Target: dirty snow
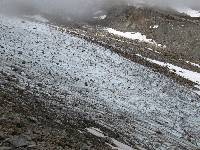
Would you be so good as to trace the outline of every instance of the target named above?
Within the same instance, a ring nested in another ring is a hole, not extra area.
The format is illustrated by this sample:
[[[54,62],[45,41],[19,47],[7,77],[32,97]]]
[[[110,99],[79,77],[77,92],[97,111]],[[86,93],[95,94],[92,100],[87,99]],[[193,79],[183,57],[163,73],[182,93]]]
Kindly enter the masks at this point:
[[[189,89],[181,86],[164,76],[148,68],[124,58],[114,53],[110,50],[65,33],[62,33],[44,24],[35,23],[19,19],[0,16],[0,70],[14,75],[19,79],[20,85],[35,87],[40,83],[45,87],[39,89],[55,94],[59,91],[70,97],[68,101],[63,101],[64,105],[69,107],[69,104],[80,103],[77,108],[73,108],[85,113],[98,122],[117,130],[124,134],[129,140],[138,141],[142,143],[151,145],[153,149],[158,146],[160,149],[169,148],[174,145],[181,145],[190,149],[195,149],[200,141],[200,102],[197,95]],[[157,131],[161,131],[162,135],[158,137],[162,144],[158,145],[157,138],[158,136]],[[188,132],[190,133],[192,142],[188,141]],[[103,117],[98,118],[99,114]]]
[[[154,40],[150,39],[147,39],[146,35],[142,35],[142,33],[136,32],[124,32],[118,31],[114,29],[110,28],[108,28],[104,30],[106,30],[106,31],[112,34],[120,36],[126,38],[134,40],[138,40],[138,41],[147,43],[155,45],[159,47],[163,47],[162,46],[161,44],[157,44]]]

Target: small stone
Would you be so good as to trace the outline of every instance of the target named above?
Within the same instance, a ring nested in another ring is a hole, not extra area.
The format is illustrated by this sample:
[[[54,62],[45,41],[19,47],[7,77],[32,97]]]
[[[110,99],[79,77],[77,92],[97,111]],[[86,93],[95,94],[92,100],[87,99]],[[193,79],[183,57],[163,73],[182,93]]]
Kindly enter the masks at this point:
[[[9,82],[5,81],[0,81],[0,87],[1,85],[5,85]]]
[[[24,125],[21,121],[20,123],[16,123],[16,127],[19,128],[23,128],[24,126]]]
[[[18,52],[19,56],[20,55],[24,53],[21,51]]]
[[[42,83],[40,83],[36,84],[40,87],[42,87]]]
[[[37,118],[33,117],[28,117],[28,119],[30,122],[37,123],[38,122]]]
[[[156,130],[156,133],[161,135],[162,133],[162,132],[158,130],[157,132]]]
[[[12,70],[16,72],[18,71],[18,68],[14,66],[13,65],[13,69]]]

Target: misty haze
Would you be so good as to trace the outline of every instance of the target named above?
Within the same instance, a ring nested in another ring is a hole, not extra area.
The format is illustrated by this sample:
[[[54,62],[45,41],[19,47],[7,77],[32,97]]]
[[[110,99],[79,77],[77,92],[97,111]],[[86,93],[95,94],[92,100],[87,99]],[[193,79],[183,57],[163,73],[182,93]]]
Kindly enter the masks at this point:
[[[196,10],[200,9],[200,4],[198,0],[192,0],[188,1],[182,0],[170,0],[166,1],[160,0],[1,0],[0,5],[1,11],[13,13],[21,13],[25,11],[25,13],[31,13],[35,12],[46,13],[46,14],[60,17],[65,18],[67,16],[69,16],[81,18],[86,18],[91,17],[91,15],[100,10],[104,10],[105,11],[109,8],[113,7],[114,6],[122,6],[126,5],[140,7],[151,7],[163,9],[175,9],[191,8]]]

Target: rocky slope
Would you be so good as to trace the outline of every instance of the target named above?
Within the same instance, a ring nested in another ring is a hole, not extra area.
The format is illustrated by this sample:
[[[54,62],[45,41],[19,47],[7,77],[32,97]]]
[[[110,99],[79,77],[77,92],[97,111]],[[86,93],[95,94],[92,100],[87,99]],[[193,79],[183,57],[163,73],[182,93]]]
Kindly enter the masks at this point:
[[[165,11],[157,9],[144,8],[124,7],[126,8],[121,7],[117,7],[112,9],[108,11],[107,17],[104,21],[100,21],[103,25],[115,28],[122,31],[140,32],[147,36],[148,38],[153,39],[159,43],[166,46],[168,51],[172,53],[177,53],[177,55],[182,56],[189,57],[187,58],[194,61],[199,64],[200,53],[199,48],[200,47],[199,42],[200,38],[199,35],[199,26],[200,22],[199,18],[192,18],[183,14],[173,11]]]
[[[0,121],[1,145],[1,149],[30,149],[34,148],[39,149],[54,149],[54,147],[58,149],[124,149],[166,149],[170,148],[183,149],[198,149],[200,145],[199,112],[199,97],[192,89],[178,84],[173,80],[160,73],[156,72],[150,68],[134,62],[120,54],[116,54],[112,45],[117,39],[126,40],[108,34],[108,38],[114,38],[114,42],[105,44],[101,41],[102,46],[87,41],[95,41],[93,32],[83,32],[86,30],[75,28],[71,30],[46,24],[33,22],[23,19],[0,16],[0,45],[1,93],[0,97],[1,103],[1,117]],[[106,32],[101,29],[90,29],[88,26],[87,29],[96,33],[102,33]],[[77,32],[76,36],[69,34],[70,30],[73,33]],[[91,33],[91,40],[87,38]],[[60,29],[66,32],[57,31]],[[87,40],[82,39],[78,37],[86,38]],[[123,45],[120,50],[124,50]],[[98,37],[95,42],[98,43]],[[98,36],[100,40],[102,36]]]

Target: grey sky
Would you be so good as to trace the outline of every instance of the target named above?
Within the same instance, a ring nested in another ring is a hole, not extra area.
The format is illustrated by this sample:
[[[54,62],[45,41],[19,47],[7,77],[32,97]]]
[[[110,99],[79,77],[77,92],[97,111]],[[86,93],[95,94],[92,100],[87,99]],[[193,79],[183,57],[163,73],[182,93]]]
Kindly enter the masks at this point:
[[[125,4],[129,3],[131,5],[143,6],[143,4],[147,5],[151,7],[155,6],[157,7],[164,8],[171,7],[169,8],[184,7],[190,7],[198,9],[200,9],[200,0],[0,0],[0,10],[13,11],[17,11],[25,9],[27,11],[33,10],[40,11],[50,14],[55,15],[60,15],[67,16],[68,14],[76,16],[87,16],[103,7],[108,7],[113,5],[125,3]]]

